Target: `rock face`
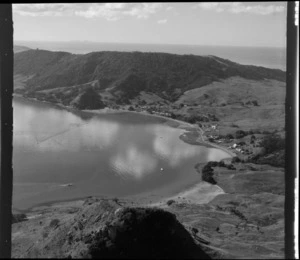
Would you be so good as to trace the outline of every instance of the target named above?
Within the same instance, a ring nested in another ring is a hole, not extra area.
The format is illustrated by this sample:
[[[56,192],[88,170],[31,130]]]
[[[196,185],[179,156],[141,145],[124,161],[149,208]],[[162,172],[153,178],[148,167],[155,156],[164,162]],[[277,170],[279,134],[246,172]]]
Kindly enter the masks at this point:
[[[202,249],[203,244],[199,244],[195,239],[189,229],[185,228],[176,218],[174,214],[160,208],[140,207],[130,206],[125,202],[104,199],[90,198],[83,201],[64,203],[32,211],[27,221],[16,223],[12,226],[12,258],[105,258],[132,258],[141,259],[182,258],[211,259]]]
[[[174,214],[165,211],[161,209],[139,208],[124,208],[117,213],[117,218],[109,224],[95,236],[89,248],[89,252],[93,258],[149,258],[153,259],[168,258],[183,258],[210,259],[208,255],[202,251],[200,247],[195,244],[193,239],[186,229],[178,222]]]

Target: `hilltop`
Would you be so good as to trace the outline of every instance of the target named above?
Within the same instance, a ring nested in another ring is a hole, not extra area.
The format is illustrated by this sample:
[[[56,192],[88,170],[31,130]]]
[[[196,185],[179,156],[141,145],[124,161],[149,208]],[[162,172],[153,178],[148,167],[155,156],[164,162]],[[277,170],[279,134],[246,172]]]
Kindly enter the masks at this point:
[[[54,52],[42,50],[29,50],[15,55],[15,75],[31,76],[26,81],[26,92],[38,94],[42,95],[46,93],[55,95],[59,93],[64,94],[66,99],[74,99],[77,94],[75,90],[91,86],[100,95],[109,97],[107,101],[116,101],[128,103],[134,98],[138,96],[142,91],[154,94],[161,98],[172,102],[178,99],[185,91],[202,87],[216,81],[238,76],[250,80],[257,80],[272,79],[280,81],[285,81],[285,72],[279,70],[269,69],[261,67],[242,65],[220,58],[212,56],[179,55],[163,53],[119,52],[95,52],[84,55],[77,55],[64,52]],[[59,90],[64,90],[64,92],[59,92]]]
[[[30,48],[26,46],[16,45],[14,45],[14,53],[17,53],[25,51],[30,50]]]

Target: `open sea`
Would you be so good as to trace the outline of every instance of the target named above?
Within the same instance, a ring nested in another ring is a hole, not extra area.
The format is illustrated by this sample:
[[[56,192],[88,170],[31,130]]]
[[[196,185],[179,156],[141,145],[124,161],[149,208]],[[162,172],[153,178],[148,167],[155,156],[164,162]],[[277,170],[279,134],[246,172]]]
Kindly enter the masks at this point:
[[[126,51],[130,52],[134,51],[147,52],[160,52],[184,55],[182,54],[203,55],[212,55],[227,59],[242,64],[260,66],[277,69],[286,70],[286,48],[264,47],[242,47],[220,46],[181,45],[169,44],[145,44],[123,43],[108,43],[82,42],[38,42],[16,41],[14,45],[21,45],[29,47],[49,50],[54,51],[64,51],[76,54],[82,54],[99,51]]]

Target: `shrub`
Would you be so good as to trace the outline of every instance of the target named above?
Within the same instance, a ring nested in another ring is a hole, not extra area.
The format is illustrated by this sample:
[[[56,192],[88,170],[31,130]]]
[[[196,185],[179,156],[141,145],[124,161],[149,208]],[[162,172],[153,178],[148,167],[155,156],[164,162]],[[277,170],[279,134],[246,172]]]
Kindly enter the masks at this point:
[[[27,216],[23,213],[19,213],[21,214],[13,214],[12,217],[12,224],[27,220]]]
[[[225,138],[231,140],[229,139],[234,139],[234,136],[231,134],[227,134]]]
[[[195,116],[190,116],[187,120],[189,123],[194,124],[196,123],[197,119],[197,117]]]
[[[262,133],[263,134],[265,134],[268,135],[272,133],[266,130],[265,129]]]
[[[208,114],[209,117],[211,121],[219,121],[219,119],[213,114]]]
[[[215,161],[210,161],[205,165],[208,167],[214,167],[218,166],[219,162]]]
[[[168,206],[172,205],[172,204],[176,202],[173,200],[168,200],[167,203]]]
[[[212,168],[212,167],[208,164],[212,162],[209,162],[209,163],[205,165],[202,169],[202,180],[210,183],[216,185],[214,184],[218,184],[217,183],[213,177],[214,173],[213,169]]]
[[[115,197],[115,198],[112,199],[112,201],[116,202],[114,203],[119,203],[119,199]]]
[[[261,131],[256,129],[257,130],[252,130],[253,134],[261,134]]]
[[[201,117],[199,121],[205,122],[209,122],[209,121],[208,117],[204,116],[202,117]]]
[[[74,106],[78,109],[100,109],[105,107],[105,105],[102,101],[101,98],[96,91],[91,88],[88,88],[80,97],[77,103],[74,104]],[[67,103],[69,103],[65,100],[61,101]]]
[[[242,130],[238,130],[238,132],[237,130],[235,134],[236,136],[237,140],[238,139],[242,138],[248,134],[246,132]]]
[[[220,161],[218,164],[219,167],[226,167],[225,163],[223,162],[225,161]]]
[[[237,163],[241,162],[241,161],[239,157],[236,156],[232,158],[231,163]]]
[[[281,150],[281,151],[271,156],[265,157],[259,157],[256,161],[257,164],[268,164],[277,167],[285,167],[285,154],[284,150]]]
[[[230,164],[226,166],[227,169],[232,170],[236,170],[236,168],[232,165],[234,164]]]
[[[271,134],[264,137],[261,143],[261,145],[264,149],[265,150],[265,154],[258,154],[254,156],[251,158],[251,162],[258,164],[268,164],[277,167],[285,167],[285,139],[280,136],[281,135],[275,134]]]
[[[49,226],[53,228],[53,227],[57,227],[60,221],[58,220],[60,219],[53,219],[53,221],[52,219],[49,225]]]
[[[280,150],[285,149],[285,139],[283,138],[281,138],[281,136],[277,134],[272,134],[264,137],[261,143],[261,146],[265,148],[266,152],[266,153],[270,153],[275,152]]]
[[[172,111],[170,114],[170,116],[172,119],[176,119],[177,118],[176,113],[175,115]]]

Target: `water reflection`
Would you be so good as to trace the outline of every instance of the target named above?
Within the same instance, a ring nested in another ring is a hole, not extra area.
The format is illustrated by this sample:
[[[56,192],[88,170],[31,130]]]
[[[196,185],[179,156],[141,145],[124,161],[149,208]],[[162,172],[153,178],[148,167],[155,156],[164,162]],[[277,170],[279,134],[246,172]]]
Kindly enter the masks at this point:
[[[139,180],[149,174],[155,170],[158,163],[158,160],[149,153],[149,152],[139,149],[135,146],[129,146],[125,152],[120,152],[115,156],[111,157],[111,163],[114,168],[119,175],[124,178],[132,177]]]
[[[33,106],[22,106],[22,112],[20,113],[21,105],[15,101],[14,106],[16,113],[14,113],[14,146],[15,146],[24,150],[35,150],[41,152],[67,151],[72,152],[84,150],[95,151],[103,149],[111,145],[116,140],[116,136],[119,130],[120,126],[117,122],[113,122],[105,120],[100,121],[96,119],[83,120],[79,117],[66,111],[50,108],[48,110],[42,109],[37,109]]]
[[[147,130],[154,133],[155,137],[153,141],[153,148],[156,154],[165,160],[167,160],[172,167],[178,166],[184,159],[190,158],[198,155],[201,159],[201,155],[205,155],[205,149],[199,149],[199,146],[195,146],[187,144],[182,141],[178,138],[182,131],[182,130],[175,129],[164,126],[156,125]]]
[[[13,152],[14,182],[15,186],[13,200],[17,205],[39,203],[53,199],[78,197],[84,194],[121,196],[135,194],[160,188],[165,190],[172,186],[184,186],[192,182],[199,181],[200,177],[195,173],[194,164],[210,160],[219,160],[228,156],[225,152],[195,145],[190,145],[180,140],[179,135],[185,130],[172,128],[166,125],[160,124],[161,120],[133,114],[95,115],[93,116],[78,112],[75,114],[68,111],[56,108],[51,105],[19,100],[14,100],[14,148]],[[52,185],[49,189],[44,188],[38,189],[32,185],[42,185],[47,186]],[[72,189],[61,186],[65,183],[74,183]],[[33,194],[33,189],[38,191]],[[27,189],[21,189],[25,185]]]
[[[72,127],[70,126],[67,130],[53,134],[39,141],[38,145],[40,151],[68,151],[73,152],[85,150],[92,151],[98,151],[112,145],[115,140],[118,133],[120,127],[118,123],[106,121],[100,121],[92,120],[96,122],[90,122],[86,124],[81,124],[78,126]]]

